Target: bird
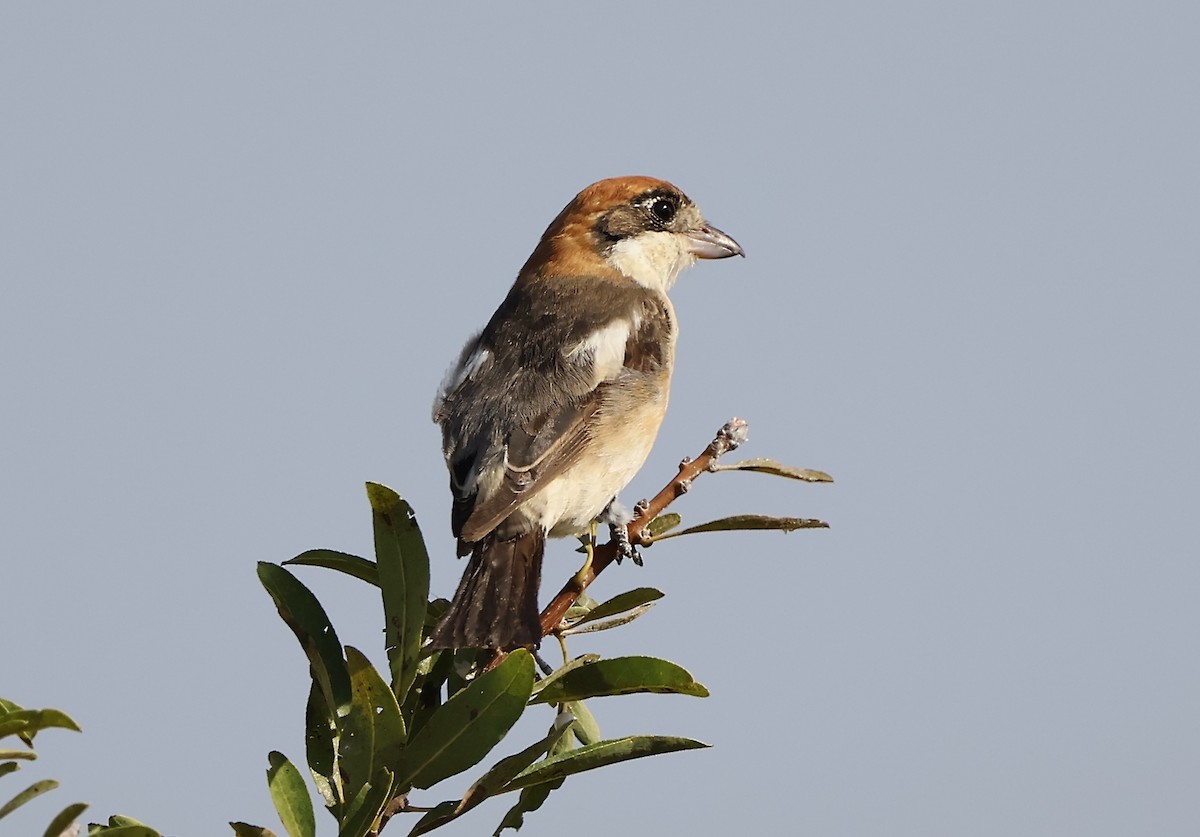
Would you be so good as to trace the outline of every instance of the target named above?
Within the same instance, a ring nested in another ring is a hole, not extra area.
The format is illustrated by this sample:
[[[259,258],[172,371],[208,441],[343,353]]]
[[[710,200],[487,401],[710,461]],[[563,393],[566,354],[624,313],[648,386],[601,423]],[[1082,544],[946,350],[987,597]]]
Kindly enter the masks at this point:
[[[698,259],[721,259],[745,253],[733,238],[706,222],[694,202],[670,182],[643,175],[602,179],[579,192],[551,222],[487,325],[468,340],[444,379],[434,402],[433,420],[440,425],[452,496],[451,527],[460,555],[471,556],[447,610],[430,633],[433,649],[480,648],[506,651],[540,644],[538,593],[546,538],[584,534],[598,520],[621,530],[633,516],[616,498],[646,461],[666,411],[677,336],[676,314],[667,294],[680,273]]]

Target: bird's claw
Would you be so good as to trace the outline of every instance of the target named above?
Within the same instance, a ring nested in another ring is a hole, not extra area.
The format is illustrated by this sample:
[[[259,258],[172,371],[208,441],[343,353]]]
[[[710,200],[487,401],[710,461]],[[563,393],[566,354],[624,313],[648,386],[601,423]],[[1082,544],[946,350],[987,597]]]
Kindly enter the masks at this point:
[[[610,529],[611,537],[617,548],[616,560],[619,565],[625,557],[630,558],[636,566],[643,566],[643,560],[641,554],[632,543],[625,525],[612,525]]]

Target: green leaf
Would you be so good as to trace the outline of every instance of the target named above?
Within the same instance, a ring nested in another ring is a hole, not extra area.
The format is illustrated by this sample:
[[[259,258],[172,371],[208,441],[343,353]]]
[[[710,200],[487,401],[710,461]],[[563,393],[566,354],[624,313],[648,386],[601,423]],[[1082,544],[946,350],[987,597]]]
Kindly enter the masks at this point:
[[[355,719],[360,728],[356,731],[357,739],[348,749],[348,735],[344,726],[341,741],[341,759],[343,775],[358,782],[347,781],[345,792],[349,796],[356,795],[361,785],[377,773],[380,767],[396,768],[406,738],[404,724],[394,694],[367,658],[355,648],[346,646],[346,655],[352,683],[353,697],[352,710],[346,720]],[[347,749],[366,751],[348,754]]]
[[[305,723],[306,757],[314,782],[328,809],[340,820],[341,806],[343,799],[340,782],[336,775],[334,742],[336,727],[336,720],[326,707],[319,685],[314,681],[310,687],[309,699],[306,708]]]
[[[335,570],[359,579],[378,587],[379,583],[378,569],[375,562],[350,554],[338,551],[325,549],[308,550],[293,558],[283,562],[283,565],[293,565],[316,566]]]
[[[154,829],[139,823],[131,824],[111,824],[115,821],[119,823],[126,818],[118,817],[110,817],[110,825],[96,829],[90,829],[87,837],[162,837],[161,833]]]
[[[74,825],[78,818],[89,806],[85,803],[73,803],[62,810],[51,821],[44,833],[43,837],[62,837],[65,832]]]
[[[29,726],[29,719],[18,714],[24,711],[22,707],[14,702],[0,698],[0,738],[16,733],[25,745],[31,748],[33,747],[33,734],[26,731]],[[5,721],[11,721],[6,728]]]
[[[652,538],[656,538],[660,535],[680,525],[682,521],[681,515],[674,513],[666,513],[660,515],[650,522],[646,527],[651,534]]]
[[[459,801],[443,802],[425,814],[410,833],[408,837],[416,837],[438,828],[463,815],[499,791],[518,774],[550,750],[570,730],[573,719],[561,712],[546,737],[516,754],[500,760],[472,785]]]
[[[828,524],[820,520],[788,517],[775,517],[752,514],[745,514],[723,518],[664,535],[656,540],[663,540],[702,532],[748,530],[771,530],[789,532],[800,529],[829,528]]]
[[[18,763],[14,761],[7,761],[9,762],[0,763],[0,777],[16,771],[20,767]]]
[[[704,686],[696,682],[686,670],[671,662],[651,657],[631,656],[602,660],[574,669],[541,690],[530,703],[558,703],[594,697],[646,692],[683,694],[707,698],[709,692]]]
[[[108,824],[111,827],[138,826],[145,828],[150,828],[146,824],[132,817],[124,815],[111,815]]]
[[[548,752],[567,733],[575,719],[566,713],[560,713],[545,738],[517,753],[502,759],[494,765],[469,788],[458,805],[456,813],[460,815],[481,803],[485,799],[497,793],[519,774]]]
[[[442,701],[442,688],[452,673],[454,662],[454,653],[450,651],[439,651],[422,660],[421,669],[428,669],[419,674],[401,707],[401,715],[405,719],[409,738],[414,737]]]
[[[337,750],[336,763],[344,797],[352,800],[373,777],[374,733],[372,719],[368,709],[353,701],[345,717],[338,719],[336,738]]]
[[[548,797],[551,791],[561,787],[566,777],[522,789],[517,802],[508,811],[498,827],[493,833],[493,837],[498,837],[504,829],[509,828],[518,830],[524,825],[524,814],[538,810]]]
[[[33,726],[38,730],[50,728],[62,728],[77,732],[82,732],[81,728],[71,717],[56,709],[43,709],[38,711],[38,717]]]
[[[428,601],[424,626],[426,634],[431,633],[433,629],[440,621],[445,612],[449,609],[449,600],[444,598],[439,598]],[[423,656],[422,662],[429,658]]]
[[[7,803],[0,807],[0,820],[33,799],[57,787],[59,783],[51,778],[34,783],[18,794]]]
[[[9,760],[13,759],[30,760],[36,760],[37,756],[35,752],[28,750],[0,750],[0,760]]]
[[[618,762],[671,752],[708,747],[705,743],[686,738],[663,736],[634,736],[599,742],[549,758],[532,766],[520,774],[501,791],[506,792],[536,785]]]
[[[258,826],[243,822],[229,822],[230,825],[233,829],[236,837],[277,837],[272,831],[264,827]]]
[[[586,745],[599,742],[602,738],[599,726],[591,712],[583,700],[564,702],[564,709],[576,718],[571,730],[582,745]]]
[[[279,751],[272,751],[268,757],[270,766],[267,772],[268,783],[271,797],[283,825],[290,837],[315,837],[315,818],[311,800],[300,771]]]
[[[654,607],[654,603],[650,602],[636,607],[622,614],[608,619],[591,622],[575,627],[563,629],[560,633],[563,637],[581,634],[601,632],[623,626],[639,618],[647,613]]]
[[[664,594],[657,589],[646,587],[641,587],[619,594],[592,609],[583,617],[572,624],[572,628],[632,610],[646,604],[662,598]]]
[[[824,472],[812,469],[804,469],[787,466],[768,458],[751,458],[727,465],[719,464],[712,470],[719,471],[743,471],[763,473],[801,481],[830,483],[834,481],[830,475]]]
[[[374,712],[375,734],[375,763],[395,772],[407,739],[407,731],[396,697],[375,667],[371,667],[363,672],[364,679],[368,682]]]
[[[455,811],[459,804],[458,800],[448,800],[440,803],[424,814],[409,833],[408,837],[416,837],[436,829],[457,818]]]
[[[0,737],[4,737],[15,734],[20,735],[26,744],[32,745],[31,741],[27,737],[27,731],[30,725],[29,719],[22,717],[13,717],[22,714],[19,712],[15,712],[0,718]],[[22,712],[27,712],[30,710],[22,710]]]
[[[534,675],[534,661],[526,649],[517,649],[495,668],[481,675],[435,710],[417,734],[410,741],[403,756],[399,789],[411,787],[427,788],[448,777],[468,769],[483,759],[504,736],[523,712],[532,690]]]
[[[371,503],[376,555],[383,601],[386,627],[386,645],[392,678],[392,688],[399,702],[403,701],[416,676],[429,590],[429,563],[428,554],[412,508],[392,490],[376,483],[367,483],[367,493]]]
[[[359,793],[347,808],[349,813],[339,832],[339,837],[363,837],[371,830],[383,808],[391,797],[393,774],[385,769],[378,773],[370,783],[365,784]]]
[[[492,663],[494,651],[490,649],[459,648],[451,652],[443,651],[443,655],[450,655],[452,662],[446,681],[446,694],[449,699],[467,687],[472,681],[476,674],[486,672]]]
[[[498,835],[506,828],[520,829],[523,824],[524,814],[538,810],[552,791],[561,787],[565,781],[565,776],[541,784],[521,789],[517,803],[511,807],[493,834]],[[551,759],[574,750],[573,737],[568,735],[561,738],[552,746],[548,755]]]
[[[49,728],[63,728],[78,732],[82,731],[75,721],[61,711],[53,709],[19,709],[0,715],[0,737],[18,733],[28,744],[37,732]]]
[[[259,579],[274,601],[280,615],[296,635],[312,667],[314,678],[320,685],[326,704],[340,717],[348,711],[351,699],[350,682],[340,642],[325,612],[316,597],[288,571],[273,563],[261,562],[257,565]]]
[[[590,665],[601,659],[599,654],[589,653],[580,656],[569,661],[546,677],[536,682],[531,693],[536,694],[555,683],[568,673],[586,665]]]
[[[579,595],[574,604],[570,606],[564,615],[564,620],[570,623],[576,621],[584,616],[600,603],[584,592]]]

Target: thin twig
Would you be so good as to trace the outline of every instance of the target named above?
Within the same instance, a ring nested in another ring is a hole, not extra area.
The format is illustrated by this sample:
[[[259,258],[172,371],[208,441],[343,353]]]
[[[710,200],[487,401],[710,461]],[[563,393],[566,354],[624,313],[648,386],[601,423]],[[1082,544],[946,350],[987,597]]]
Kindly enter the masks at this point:
[[[739,447],[748,439],[748,425],[744,420],[734,417],[722,427],[702,453],[694,459],[686,459],[680,464],[678,473],[649,501],[642,501],[635,506],[635,517],[627,524],[626,531],[632,545],[648,545],[651,539],[645,529],[652,520],[660,514],[676,499],[689,490],[693,481],[703,473],[714,470],[721,456]],[[617,559],[619,552],[615,541],[611,540],[594,548],[591,564],[574,575],[561,589],[541,613],[540,621],[542,637],[548,636],[556,632],[566,613],[601,572]],[[506,658],[507,652],[496,650],[483,671],[490,671]]]
[[[696,459],[682,461],[678,472],[654,498],[635,507],[635,516],[626,529],[631,543],[644,545],[650,541],[644,535],[645,527],[675,500],[689,489],[694,479],[714,467],[721,456],[735,449],[748,438],[748,426],[746,422],[735,417],[720,429],[713,440]],[[596,548],[590,568],[571,578],[541,613],[541,628],[543,636],[551,635],[558,627],[567,611],[602,571],[617,559],[618,553],[616,543],[612,540]]]

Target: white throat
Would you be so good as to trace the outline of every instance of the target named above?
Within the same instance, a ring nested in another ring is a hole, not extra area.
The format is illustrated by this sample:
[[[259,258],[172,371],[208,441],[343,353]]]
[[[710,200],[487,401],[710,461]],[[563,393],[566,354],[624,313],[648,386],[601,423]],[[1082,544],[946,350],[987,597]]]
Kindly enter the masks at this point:
[[[608,260],[620,272],[642,286],[664,293],[673,285],[681,271],[690,265],[697,259],[690,249],[685,237],[675,233],[655,231],[641,233],[633,237],[622,239],[611,248]]]

